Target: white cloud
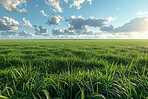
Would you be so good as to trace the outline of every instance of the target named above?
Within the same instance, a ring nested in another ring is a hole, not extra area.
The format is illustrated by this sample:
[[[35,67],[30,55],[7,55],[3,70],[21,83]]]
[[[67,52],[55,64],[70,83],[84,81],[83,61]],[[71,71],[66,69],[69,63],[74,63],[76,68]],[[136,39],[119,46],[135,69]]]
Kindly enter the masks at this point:
[[[46,37],[51,36],[47,33],[42,33],[42,36]]]
[[[64,35],[64,31],[60,29],[56,28],[51,30],[53,31],[52,32],[53,36],[62,35]]]
[[[62,0],[49,0],[45,0],[45,3],[53,7],[54,9],[54,11],[63,12],[63,10],[60,6],[60,4]],[[73,0],[73,3],[69,5],[71,6],[68,7],[72,8],[72,6],[77,7],[77,9],[80,9],[81,8],[81,4],[85,2],[86,1],[90,3],[88,4],[92,4],[92,0]],[[65,3],[68,3],[69,0],[63,0]]]
[[[121,8],[116,8],[117,11],[121,10],[119,9]]]
[[[22,8],[24,9],[19,9],[16,7],[22,4],[26,4],[27,1],[30,1],[28,0],[0,0],[1,5],[2,4],[6,11],[12,12],[25,13],[26,13],[26,9]]]
[[[18,34],[18,36],[27,38],[25,37],[29,38],[27,37],[33,37],[33,34],[32,33],[28,33],[24,30],[21,31],[20,31],[16,34]]]
[[[108,20],[107,24],[108,23],[117,19],[116,17],[109,17]]]
[[[109,26],[105,26],[100,28],[101,31],[111,31],[115,28],[111,25]]]
[[[52,30],[53,37],[54,36],[61,35],[93,35],[98,34],[98,32],[93,30],[88,29],[88,27],[95,27],[93,28],[97,27],[101,28],[102,27],[108,23],[116,19],[111,17],[110,17],[106,19],[102,19],[91,17],[87,19],[83,18],[85,17],[79,16],[77,17],[73,15],[74,16],[71,16],[67,19],[64,20],[68,22],[68,26],[66,30],[66,28],[63,30],[57,28]],[[53,22],[49,21],[48,23],[52,24],[54,23],[54,25],[59,25],[59,21],[57,22],[55,21]],[[111,28],[111,26],[109,27],[104,27],[104,29]]]
[[[70,30],[75,29],[79,29],[83,30],[87,28],[85,27],[101,27],[112,21],[116,19],[116,18],[109,17],[108,19],[102,19],[91,17],[87,19],[86,19],[81,16],[77,17],[76,16],[72,16],[68,19],[65,20],[69,22],[68,25],[70,27],[68,27]]]
[[[12,36],[16,36],[16,32],[8,31],[4,32],[0,32],[0,38],[11,38]]]
[[[72,6],[77,7],[77,9],[80,9],[81,8],[81,4],[85,2],[86,0],[73,0],[73,4],[70,5],[70,9]],[[87,2],[90,2],[88,3],[92,4],[92,0],[87,0]]]
[[[40,25],[41,26],[35,25],[34,26],[35,30],[34,28],[35,32],[35,35],[41,35],[48,34],[48,30],[43,27]]]
[[[45,10],[41,10],[40,12],[43,16],[48,17],[47,13],[46,15],[44,11]]]
[[[58,0],[45,0],[45,3],[53,7],[55,11],[62,12],[63,12],[61,7],[60,6],[60,1]]]
[[[118,27],[112,30],[111,32],[116,33],[122,32],[120,33],[125,32],[143,32],[148,31],[148,17],[143,17],[141,18],[137,18],[133,19],[128,23],[127,23],[120,27]]]
[[[104,33],[100,35],[101,38],[108,39],[148,39],[148,32],[141,33],[135,32],[130,32],[126,33],[128,32],[125,32],[121,33]]]
[[[0,19],[0,30],[5,31],[9,31],[18,30],[19,24],[19,22],[14,20],[14,19],[4,16],[4,17]]]
[[[52,16],[51,19],[46,22],[46,24],[50,25],[48,26],[53,25],[60,25],[60,20],[64,20],[64,18],[62,18],[62,17],[58,15],[59,16]]]
[[[72,19],[75,19],[77,17],[73,15],[68,18]]]
[[[40,5],[35,5],[35,7],[38,7]]]
[[[63,0],[67,3],[68,3],[68,0]]]
[[[27,33],[24,29],[23,31],[13,32],[11,31],[1,32],[0,35],[1,33],[0,37],[3,38],[13,38],[11,37],[16,38],[21,38],[19,37],[24,38],[32,38],[33,36],[33,34],[31,33]]]
[[[92,0],[86,0],[91,4],[92,4]]]
[[[137,15],[143,15],[148,14],[148,11],[144,12],[140,11],[135,14]]]
[[[95,33],[95,31],[87,29],[83,30],[77,29],[79,30],[71,30],[67,29],[63,30],[56,28],[54,29],[52,29],[52,34],[53,36],[64,35],[94,35]]]
[[[26,20],[24,17],[23,20],[25,24],[23,24],[25,27],[30,28],[32,27],[32,24],[28,21],[30,20]]]
[[[27,13],[26,9],[22,8],[24,9],[20,9],[19,12],[22,14],[26,14]]]

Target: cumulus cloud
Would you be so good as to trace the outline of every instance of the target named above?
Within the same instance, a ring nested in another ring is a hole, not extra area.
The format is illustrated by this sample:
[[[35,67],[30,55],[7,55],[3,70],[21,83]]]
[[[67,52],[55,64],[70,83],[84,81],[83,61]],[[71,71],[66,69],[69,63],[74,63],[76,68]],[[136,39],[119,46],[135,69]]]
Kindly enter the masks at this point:
[[[70,30],[77,29],[85,30],[87,26],[88,28],[88,26],[91,27],[101,27],[114,20],[115,18],[110,17],[107,19],[102,19],[90,17],[91,18],[86,19],[81,16],[77,17],[73,16],[71,17],[65,21],[68,21],[69,22],[68,27]]]
[[[33,37],[33,34],[32,33],[28,33],[24,30],[16,32],[12,31],[14,32],[10,31],[2,32],[0,34],[1,34],[1,38],[13,38],[11,37],[16,38],[21,38],[19,37],[24,38],[29,38]]]
[[[107,24],[108,23],[117,19],[116,17],[110,17],[106,20],[108,20]]]
[[[77,7],[77,9],[80,9],[81,8],[81,4],[85,2],[86,0],[73,0],[73,4],[70,5],[70,9],[72,6]],[[92,4],[92,0],[87,0],[87,2],[90,2],[88,3]]]
[[[19,22],[14,20],[14,19],[4,16],[4,17],[0,19],[0,30],[3,31],[9,31],[18,30],[19,24]]]
[[[52,34],[53,36],[60,35],[64,35],[64,31],[60,29],[56,28],[57,29],[52,29]]]
[[[68,18],[72,19],[76,19],[76,16],[73,15]]]
[[[58,15],[59,16],[52,16],[50,20],[48,19],[49,20],[45,23],[48,24],[49,26],[52,25],[60,25],[60,20],[64,20],[64,18],[62,18],[62,17]]]
[[[1,37],[6,37],[12,35],[16,35],[16,32],[12,31],[7,31],[5,32],[1,32]]]
[[[22,8],[24,9],[18,9],[17,6],[22,4],[26,4],[27,1],[30,1],[28,0],[0,0],[1,5],[2,4],[6,11],[12,12],[25,13],[26,13],[26,9]]]
[[[113,25],[109,25],[111,26],[105,26],[100,28],[101,31],[108,31],[108,32],[113,30],[114,29]]]
[[[63,12],[63,10],[60,6],[60,1],[62,0],[45,0],[45,3],[53,7],[54,9],[54,11]],[[73,0],[73,2],[74,3],[70,4],[70,8],[74,7],[73,6],[78,8],[76,9],[80,9],[81,8],[81,4],[85,2],[86,1],[90,3],[88,4],[92,4],[92,0]],[[64,0],[65,3],[68,3],[69,0]]]
[[[92,4],[92,0],[86,0],[91,4]]]
[[[23,31],[19,31],[19,33],[17,33],[21,36],[27,36],[27,33],[24,29]]]
[[[77,38],[78,35],[81,38],[85,37],[86,35],[90,37],[87,38],[93,38],[91,37],[95,38],[96,37],[106,39],[112,38],[112,39],[116,38],[117,39],[121,39],[138,38],[146,38],[148,37],[144,35],[148,35],[147,32],[148,34],[148,17],[137,18],[133,19],[129,22],[120,27],[115,28],[111,25],[107,26],[109,25],[100,24],[98,25],[92,24],[94,25],[83,24],[82,23],[84,22],[79,20],[79,23],[79,24],[76,22],[75,22],[76,24],[72,25],[73,27],[71,28],[70,22],[73,20],[78,19],[77,17],[73,16],[71,17],[70,18],[66,20],[67,22],[68,20],[69,24],[68,28],[64,30],[60,29],[57,28],[52,30],[52,32],[53,36],[61,38],[70,38],[75,36]],[[87,27],[83,28],[82,27],[83,25],[86,26],[84,25],[95,27],[100,27],[100,29],[101,31],[97,31],[99,32],[93,30],[89,30]],[[86,20],[85,18],[81,17],[81,19]],[[108,23],[109,21],[112,18],[108,18]],[[102,31],[106,31],[107,32],[100,32]],[[78,27],[75,27],[75,25],[77,25]],[[78,26],[80,24],[82,25]],[[93,17],[92,19],[94,19]],[[102,21],[101,22],[102,24]],[[105,22],[106,24],[106,21]]]
[[[0,32],[0,38],[11,38],[11,36],[16,36],[16,32],[7,31],[5,32]]]
[[[27,13],[26,9],[22,8],[24,9],[20,9],[19,12],[22,14],[26,14]]]
[[[143,15],[148,14],[148,11],[143,12],[141,11],[140,11],[135,14],[137,15]]]
[[[93,35],[97,34],[97,32],[93,30],[88,29],[82,30],[78,30],[80,29],[76,30],[78,29],[74,30],[75,34],[86,35]]]
[[[29,33],[24,30],[20,31],[16,34],[20,37],[27,38],[33,38],[35,36],[31,33]]]
[[[18,36],[23,37],[33,37],[33,34],[32,33],[28,33],[24,30],[20,31],[17,33]]]
[[[79,30],[81,29],[77,30],[72,30],[66,29],[64,30],[56,28],[57,29],[52,29],[52,34],[53,36],[64,35],[94,35],[97,33],[95,31],[87,29],[85,30]]]
[[[117,33],[120,32],[143,32],[148,31],[148,17],[144,17],[140,18],[136,18],[132,20],[128,23],[127,23],[120,27],[118,27],[112,30],[111,32]]]
[[[67,29],[63,30],[57,28],[52,30],[52,34],[55,36],[60,35],[94,35],[99,33],[97,32],[96,32],[93,30],[88,29],[88,27],[98,27],[103,29],[102,27],[108,23],[114,20],[115,18],[110,17],[106,19],[101,19],[92,17],[85,19],[85,18],[81,16],[75,17],[77,16],[71,16],[67,19],[64,20],[67,22],[68,22],[68,26]],[[111,29],[111,26],[110,27]],[[105,27],[104,28],[105,30]]]
[[[47,13],[46,15],[44,11],[45,10],[41,10],[40,12],[43,16],[48,17]]]
[[[67,3],[68,3],[68,0],[63,0]]]
[[[23,20],[25,24],[23,24],[25,27],[30,28],[32,27],[32,24],[28,21],[30,20],[26,20],[24,17]]]
[[[45,3],[53,7],[55,11],[62,12],[63,12],[61,7],[60,6],[60,1],[58,0],[45,0]]]
[[[51,36],[47,33],[43,33],[42,36],[46,37]]]
[[[34,28],[35,31],[35,35],[43,35],[48,34],[48,30],[41,26],[42,25],[37,26],[39,25],[34,25],[35,30]]]

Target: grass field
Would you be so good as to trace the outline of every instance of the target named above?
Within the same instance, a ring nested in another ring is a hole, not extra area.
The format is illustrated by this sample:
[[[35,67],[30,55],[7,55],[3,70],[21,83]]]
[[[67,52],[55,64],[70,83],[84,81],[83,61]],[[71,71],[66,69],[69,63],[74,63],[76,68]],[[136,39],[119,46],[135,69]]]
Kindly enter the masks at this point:
[[[7,98],[18,99],[16,98],[25,99],[33,99],[31,98],[40,99],[52,99],[50,98],[59,99],[114,99],[148,99],[148,40],[0,40],[0,98]]]

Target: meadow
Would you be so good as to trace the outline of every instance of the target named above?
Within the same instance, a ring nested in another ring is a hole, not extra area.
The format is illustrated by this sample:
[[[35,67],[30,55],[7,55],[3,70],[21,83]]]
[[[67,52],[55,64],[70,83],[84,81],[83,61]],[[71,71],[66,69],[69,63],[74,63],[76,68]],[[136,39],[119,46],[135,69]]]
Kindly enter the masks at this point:
[[[148,40],[0,40],[0,98],[5,99],[62,99],[148,99]]]

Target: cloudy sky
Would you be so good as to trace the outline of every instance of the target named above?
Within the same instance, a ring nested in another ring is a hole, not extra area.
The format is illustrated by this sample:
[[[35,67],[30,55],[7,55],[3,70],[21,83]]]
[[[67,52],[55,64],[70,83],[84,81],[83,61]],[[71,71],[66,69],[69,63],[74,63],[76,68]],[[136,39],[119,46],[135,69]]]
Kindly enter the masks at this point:
[[[14,38],[23,39],[39,39],[43,38],[48,39],[119,39],[124,39],[129,38],[133,39],[137,38],[148,39],[148,0],[0,0],[0,39],[16,39]]]

